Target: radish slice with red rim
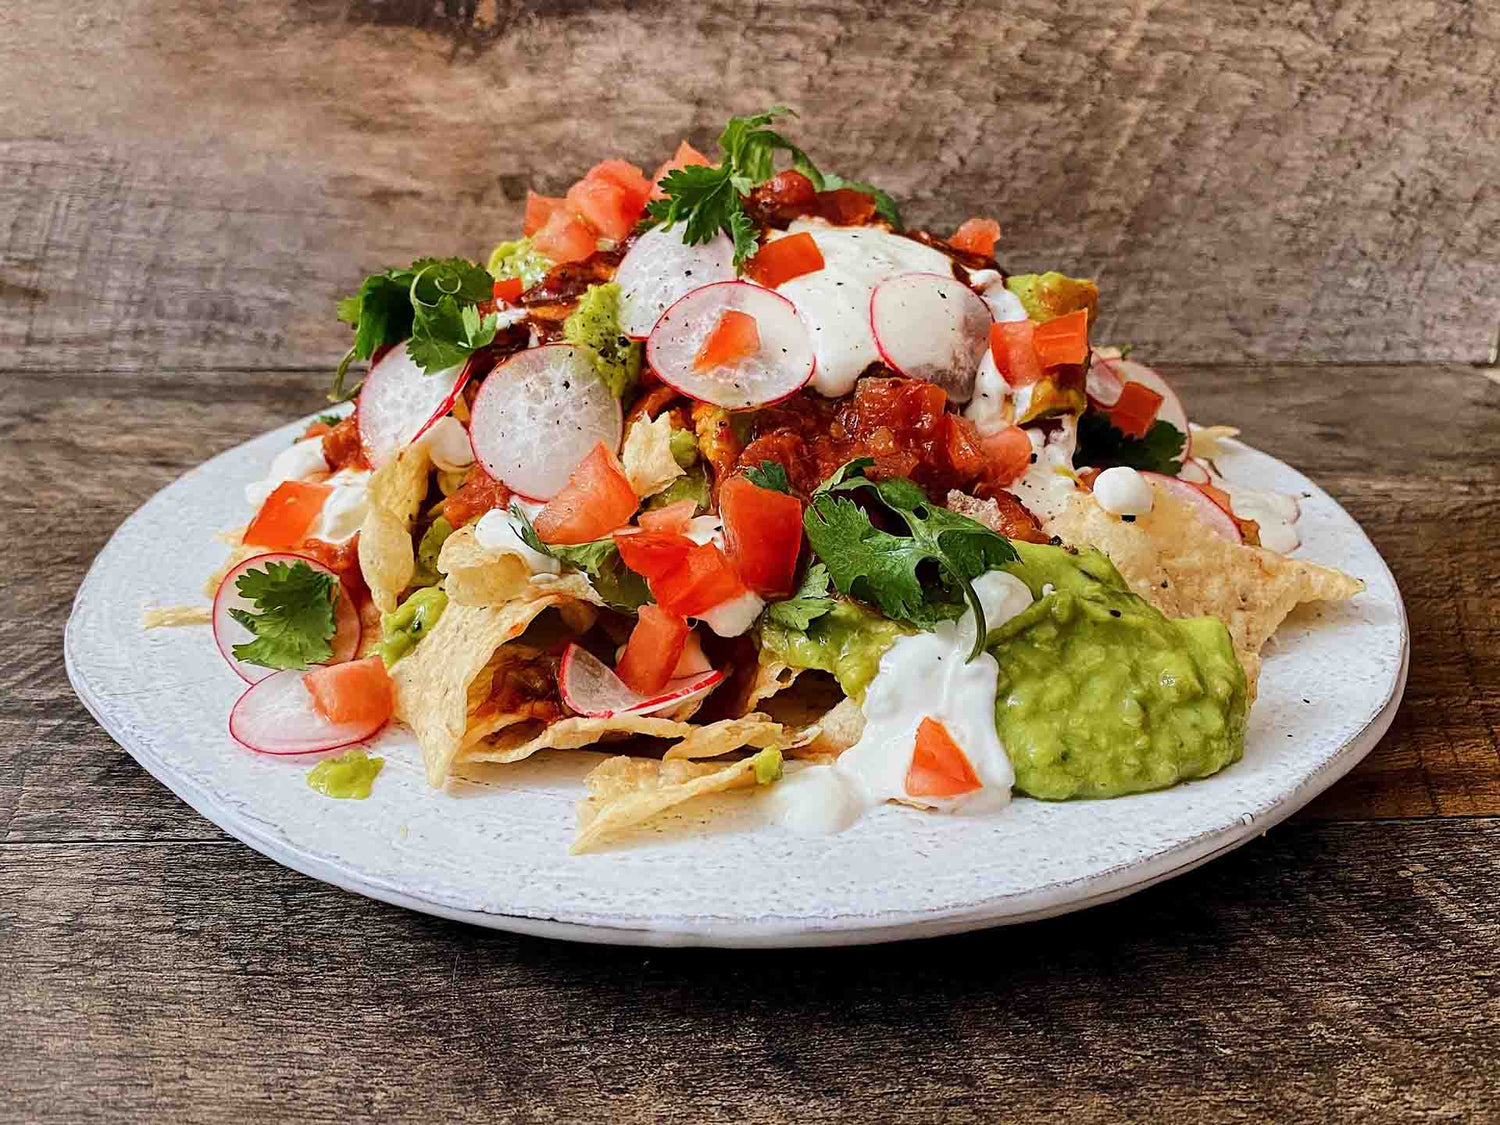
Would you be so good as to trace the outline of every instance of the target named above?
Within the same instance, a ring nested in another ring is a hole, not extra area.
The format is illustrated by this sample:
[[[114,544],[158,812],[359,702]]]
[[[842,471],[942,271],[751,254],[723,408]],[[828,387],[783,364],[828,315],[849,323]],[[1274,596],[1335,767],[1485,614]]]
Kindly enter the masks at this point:
[[[393,459],[438,420],[449,412],[468,379],[470,368],[468,363],[428,374],[412,360],[404,342],[388,350],[370,369],[360,394],[355,414],[362,448],[372,465],[377,468]]]
[[[1235,519],[1202,490],[1193,484],[1175,477],[1143,470],[1140,475],[1152,484],[1181,502],[1187,504],[1210,530],[1219,537],[1235,544],[1243,543],[1243,537]]]
[[[812,379],[816,357],[810,333],[791,302],[775,292],[747,282],[725,281],[699,287],[681,298],[661,316],[647,341],[646,356],[649,364],[662,381],[694,399],[733,410],[767,406],[796,393]],[[701,348],[726,311],[738,311],[754,318],[759,339],[758,350],[730,364],[701,368],[694,364]]]
[[[989,331],[994,318],[988,305],[977,293],[955,278],[934,273],[905,273],[886,279],[874,288],[870,300],[870,323],[881,358],[901,375],[939,385],[954,402],[965,403],[972,397],[978,367],[990,344]]]
[[[473,402],[470,430],[472,449],[487,473],[527,499],[548,500],[561,490],[578,464],[602,441],[612,452],[619,449],[623,419],[619,402],[599,377],[586,351],[569,344],[553,344],[522,351],[491,370]]]
[[[268,563],[302,564],[334,578],[336,598],[334,606],[336,631],[331,643],[333,653],[328,664],[350,661],[357,652],[362,636],[362,627],[357,609],[350,594],[335,572],[315,559],[295,554],[274,552],[255,556],[240,563],[228,572],[216,591],[212,611],[212,628],[215,641],[222,655],[238,675],[248,683],[254,684],[273,675],[278,670],[240,661],[233,653],[233,646],[254,641],[254,634],[231,616],[230,610],[238,609],[255,612],[255,603],[239,594],[236,581],[250,570],[264,570]]]
[[[732,242],[721,231],[705,244],[688,245],[683,241],[681,225],[668,228],[653,228],[640,235],[621,262],[613,280],[621,287],[619,313],[621,330],[633,339],[646,339],[663,313],[686,294],[707,284],[735,279]]]
[[[308,754],[334,749],[370,738],[385,725],[385,718],[376,722],[334,723],[318,711],[304,683],[304,672],[284,669],[252,684],[232,707],[229,719],[229,732],[234,739],[254,751],[274,755]]]
[[[626,685],[614,671],[586,649],[575,643],[570,643],[564,652],[559,669],[559,688],[563,702],[573,711],[589,718],[607,718],[622,714],[648,715],[693,701],[710,691],[724,679],[723,671],[696,673],[670,680],[660,692],[647,696],[636,692]]]
[[[1179,479],[1196,484],[1211,484],[1212,478],[1206,467],[1196,460],[1191,458],[1186,458],[1182,463],[1181,469],[1177,475]]]
[[[1111,360],[1094,353],[1087,375],[1086,386],[1087,396],[1100,407],[1106,408],[1111,407],[1117,403],[1123,391],[1123,383],[1111,367]]]

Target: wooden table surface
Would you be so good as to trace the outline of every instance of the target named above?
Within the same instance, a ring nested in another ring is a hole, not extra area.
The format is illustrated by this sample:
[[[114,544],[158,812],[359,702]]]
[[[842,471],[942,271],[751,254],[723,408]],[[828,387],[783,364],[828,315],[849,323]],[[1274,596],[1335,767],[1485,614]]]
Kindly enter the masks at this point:
[[[1492,4],[1337,0],[1312,5],[1186,0],[1134,5],[829,3],[533,5],[512,0],[275,0],[257,5],[141,0],[94,6],[35,0],[0,15],[0,480],[0,953],[0,1121],[559,1120],[1500,1121],[1500,376],[1493,367],[1499,309],[1500,22]],[[1011,268],[1057,267],[1102,278],[1106,336],[1133,340],[1179,384],[1196,420],[1239,424],[1252,442],[1314,476],[1362,522],[1396,574],[1412,623],[1411,681],[1393,728],[1365,763],[1292,821],[1209,866],[1113,905],[1028,927],[863,950],[776,953],[656,952],[577,946],[480,931],[354,897],[275,866],[183,806],[102,733],[71,692],[61,664],[61,633],[78,581],[115,526],[155,491],[207,457],[315,407],[344,337],[331,303],[368,269],[430,251],[476,253],[515,227],[527,185],[555,193],[592,160],[621,153],[649,166],[685,135],[705,147],[725,117],[781,99],[804,111],[798,134],[826,166],[881,181],[938,230],[977,210],[1001,216]]]

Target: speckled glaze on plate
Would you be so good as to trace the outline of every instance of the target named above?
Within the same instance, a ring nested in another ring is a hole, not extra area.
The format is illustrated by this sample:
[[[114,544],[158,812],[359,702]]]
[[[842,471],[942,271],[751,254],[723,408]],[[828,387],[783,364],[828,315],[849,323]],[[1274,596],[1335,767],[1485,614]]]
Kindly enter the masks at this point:
[[[1000,815],[963,819],[886,805],[836,837],[801,838],[767,820],[763,794],[738,794],[639,829],[606,851],[569,856],[582,777],[600,758],[591,752],[547,752],[437,793],[423,779],[417,745],[405,730],[389,730],[372,743],[387,764],[367,801],[328,800],[306,785],[305,773],[321,756],[278,758],[254,754],[229,739],[226,714],[244,686],[218,655],[207,626],[143,631],[143,607],[201,602],[200,585],[226,554],[212,532],[249,518],[241,491],[299,431],[302,423],[279,429],[213,459],[161,491],[126,521],[100,553],[78,593],[65,636],[66,665],[77,694],[106,730],[150,773],[222,829],[282,864],[345,889],[413,909],[500,929],[576,940],[624,944],[759,947],[857,944],[943,934],[1046,917],[1121,897],[1221,855],[1282,820],[1341,777],[1369,751],[1392,721],[1406,678],[1408,643],[1403,605],[1389,569],[1353,519],[1307,478],[1269,456],[1239,445],[1219,464],[1228,479],[1295,492],[1303,505],[1301,554],[1363,576],[1369,589],[1348,604],[1304,606],[1287,621],[1268,648],[1244,760],[1209,779],[1130,798],[1053,804],[1021,798]]]

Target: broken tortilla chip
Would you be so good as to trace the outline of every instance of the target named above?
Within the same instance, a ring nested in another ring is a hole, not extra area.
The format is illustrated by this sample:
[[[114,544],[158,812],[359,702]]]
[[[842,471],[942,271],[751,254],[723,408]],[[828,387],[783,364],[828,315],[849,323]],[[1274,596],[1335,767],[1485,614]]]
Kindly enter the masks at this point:
[[[412,522],[426,493],[431,461],[430,452],[423,442],[404,448],[395,459],[382,466],[371,475],[367,489],[368,508],[358,538],[358,555],[361,571],[374,602],[383,613],[396,610],[398,595],[410,584],[415,572],[415,553],[410,530]]]
[[[211,600],[215,598],[221,584],[230,571],[247,559],[264,552],[264,548],[248,546],[243,543],[243,538],[248,526],[241,527],[217,533],[215,537],[232,548],[229,554],[219,567],[214,570],[205,581],[203,589],[206,597]]]
[[[667,718],[626,714],[602,718],[575,716],[558,720],[546,726],[533,722],[525,722],[512,726],[465,749],[460,756],[462,762],[509,763],[519,761],[543,749],[577,749],[593,745],[609,735],[639,735],[662,738],[684,738],[697,729],[686,723]]]
[[[142,626],[147,629],[209,624],[212,620],[212,610],[210,606],[180,605],[177,606],[149,608],[142,611]]]
[[[437,560],[437,570],[444,575],[443,589],[452,603],[474,606],[498,605],[516,599],[525,589],[533,576],[526,562],[517,552],[494,550],[479,543],[471,524],[455,531],[444,541]]]
[[[685,760],[717,757],[735,750],[750,746],[760,749],[782,746],[787,740],[787,733],[783,725],[770,719],[767,715],[756,713],[737,718],[724,720],[704,726],[694,727],[691,733],[666,751],[664,760]]]
[[[768,659],[763,651],[754,674],[735,701],[731,711],[733,715],[743,716],[755,711],[760,703],[791,687],[803,670],[774,659]]]
[[[813,729],[817,732],[810,740],[800,746],[794,746],[791,756],[799,758],[836,758],[859,741],[864,729],[865,722],[861,705],[853,698],[845,698],[820,718]]]
[[[622,446],[621,459],[625,474],[637,496],[643,499],[660,491],[685,472],[672,455],[670,444],[672,431],[671,414],[663,412],[653,420],[639,419],[631,425]]]

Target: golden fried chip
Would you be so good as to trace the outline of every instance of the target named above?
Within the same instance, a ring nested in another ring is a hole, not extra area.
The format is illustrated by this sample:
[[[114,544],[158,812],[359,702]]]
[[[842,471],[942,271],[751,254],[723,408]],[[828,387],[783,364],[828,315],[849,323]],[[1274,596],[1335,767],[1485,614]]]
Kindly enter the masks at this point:
[[[243,537],[249,525],[217,533],[215,537],[231,547],[229,555],[218,568],[214,570],[206,580],[203,588],[206,597],[212,600],[216,595],[219,587],[230,571],[247,559],[264,552],[265,548],[248,546],[243,543]]]
[[[813,729],[816,733],[810,740],[801,745],[792,747],[794,758],[835,758],[858,742],[863,732],[865,723],[861,705],[853,698],[846,698],[820,718]]]
[[[760,749],[783,746],[789,737],[783,725],[770,719],[767,715],[755,713],[738,718],[724,720],[704,726],[694,727],[691,733],[666,751],[663,759],[668,761],[719,757],[726,753],[749,746]]]
[[[763,652],[753,677],[745,686],[740,696],[734,702],[732,713],[738,715],[746,715],[754,711],[761,702],[791,687],[802,671],[783,662],[767,658]]]
[[[415,554],[410,531],[411,524],[426,493],[431,457],[426,444],[419,443],[407,447],[393,460],[382,466],[371,475],[367,489],[368,509],[359,533],[358,556],[362,574],[377,608],[386,613],[396,610],[398,596],[410,583],[415,572]]]
[[[464,749],[460,761],[509,763],[524,759],[543,749],[577,749],[595,744],[610,735],[641,735],[660,738],[686,738],[698,729],[686,723],[667,718],[626,714],[604,718],[570,717],[545,725],[534,722],[519,723]]]
[[[670,414],[663,412],[655,420],[639,419],[630,426],[621,451],[621,459],[625,474],[637,496],[643,498],[653,495],[667,486],[676,477],[685,474],[672,455],[670,444],[672,430]]]
[[[1230,451],[1230,447],[1225,444],[1227,440],[1237,437],[1240,432],[1238,428],[1224,425],[1208,426],[1190,425],[1193,458],[1201,460],[1214,460]]]
[[[142,626],[147,629],[207,624],[212,621],[212,609],[208,606],[178,605],[177,606],[150,608],[142,610]]]
[[[1254,547],[1231,543],[1212,534],[1196,517],[1191,508],[1156,487],[1152,512],[1128,523],[1103,511],[1091,494],[1075,495],[1065,513],[1049,522],[1046,529],[1073,546],[1093,546],[1106,553],[1132,590],[1170,617],[1214,616],[1225,623],[1248,674],[1253,675],[1260,663],[1253,659],[1290,611],[1303,601],[1348,599],[1364,589],[1364,582],[1337,570]]]
[[[478,542],[473,526],[466,526],[452,533],[443,544],[437,560],[437,570],[446,576],[442,587],[452,603],[473,606],[498,605],[515,599],[525,590],[532,576],[526,561],[518,553],[487,548]]]
[[[699,796],[756,785],[760,754],[725,766],[681,760],[658,762],[644,759],[612,758],[601,764],[587,779],[592,795],[579,806],[580,830],[570,850],[575,854],[588,850],[608,837]],[[779,774],[779,756],[774,749],[761,754],[777,755],[775,765]]]
[[[422,748],[428,782],[441,787],[466,739],[470,715],[489,694],[489,682],[475,683],[490,666],[496,650],[522,633],[535,616],[566,599],[560,596],[544,596],[496,607],[449,605],[425,639],[392,667],[395,717],[413,730]]]

